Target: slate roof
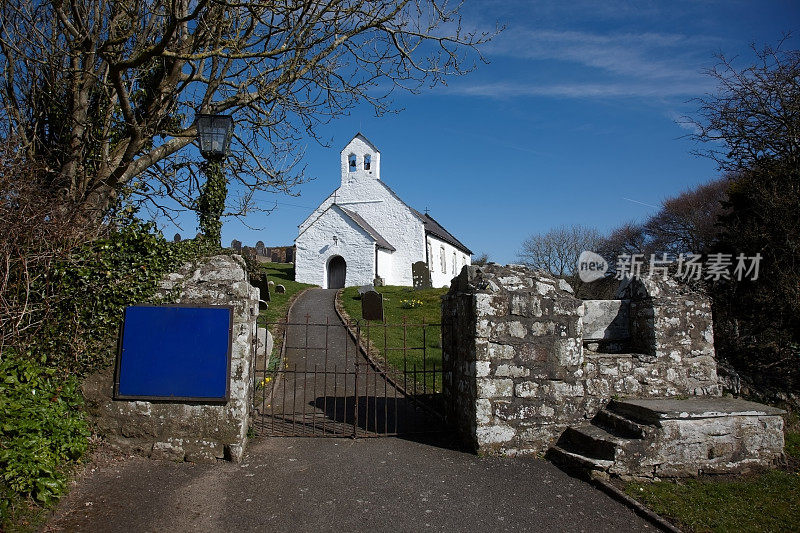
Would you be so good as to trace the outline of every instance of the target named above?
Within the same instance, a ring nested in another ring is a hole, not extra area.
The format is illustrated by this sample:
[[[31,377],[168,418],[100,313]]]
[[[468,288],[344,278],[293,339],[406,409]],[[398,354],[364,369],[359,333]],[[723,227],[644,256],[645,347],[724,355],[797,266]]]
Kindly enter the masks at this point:
[[[471,256],[473,252],[457,239],[444,228],[434,219],[428,214],[423,214],[411,208],[414,213],[423,221],[426,233],[433,235],[441,240],[450,244]]]
[[[342,211],[373,238],[379,247],[392,251],[396,251],[396,248],[394,247],[361,217],[361,216],[354,212],[344,208],[336,204],[332,204],[337,206]]]

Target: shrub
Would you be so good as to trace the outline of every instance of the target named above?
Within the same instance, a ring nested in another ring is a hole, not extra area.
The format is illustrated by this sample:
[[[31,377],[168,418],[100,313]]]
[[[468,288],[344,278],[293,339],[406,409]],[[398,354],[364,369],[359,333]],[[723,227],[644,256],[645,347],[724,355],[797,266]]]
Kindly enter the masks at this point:
[[[65,488],[64,463],[77,459],[86,451],[89,432],[81,410],[82,402],[78,381],[74,376],[64,377],[52,368],[43,365],[44,357],[32,358],[30,353],[21,355],[6,350],[0,363],[0,421],[0,512],[0,525],[7,519],[13,500],[28,497],[47,505],[59,497]]]

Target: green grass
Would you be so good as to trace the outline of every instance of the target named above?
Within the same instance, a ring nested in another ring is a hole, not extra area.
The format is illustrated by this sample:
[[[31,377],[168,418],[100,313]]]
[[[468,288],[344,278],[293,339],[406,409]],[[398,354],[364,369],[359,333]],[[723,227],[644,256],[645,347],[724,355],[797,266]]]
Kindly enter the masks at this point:
[[[271,299],[269,303],[269,308],[260,312],[261,323],[271,323],[285,321],[291,300],[294,295],[306,288],[314,286],[310,284],[301,283],[294,281],[294,264],[272,263],[264,263],[260,266],[267,272],[268,279],[274,281],[276,286],[281,284],[286,288],[286,292],[282,294],[278,294],[275,290],[275,286],[271,287],[270,292]]]
[[[272,370],[279,362],[279,358],[283,337],[283,331],[279,323],[286,321],[289,308],[294,297],[303,290],[314,285],[302,283],[294,281],[294,265],[281,263],[262,263],[262,267],[267,274],[269,280],[274,281],[275,285],[270,288],[270,301],[267,309],[259,311],[259,325],[268,327],[273,336],[274,343],[268,366]],[[275,289],[276,285],[283,285],[286,289],[283,294],[277,293]]]
[[[629,483],[626,487],[626,492],[662,516],[671,520],[687,531],[750,531],[755,532],[800,531],[800,435],[792,421],[788,419],[785,451],[788,457],[789,469],[743,476],[736,479],[719,479],[707,478],[677,482],[667,481],[652,483]]]
[[[692,480],[681,482],[632,483],[627,486],[626,492],[642,502],[657,513],[676,522],[683,528],[696,531],[800,531],[800,476],[797,472],[773,471],[736,480]]]
[[[441,338],[441,297],[448,289],[427,289],[417,290],[408,287],[386,286],[376,288],[384,296],[384,320],[388,327],[376,322],[370,322],[367,329],[367,322],[362,319],[361,306],[357,287],[351,287],[343,290],[341,301],[344,308],[351,319],[359,321],[362,336],[369,339],[371,352],[397,372],[406,372],[406,379],[411,381],[409,387],[413,387],[413,373],[415,366],[418,372],[416,381],[418,388],[441,390],[441,370],[442,361]],[[422,303],[419,307],[410,309],[402,307],[404,301],[416,300]],[[435,363],[437,372],[436,381],[432,373],[425,374],[424,380],[422,370],[431,371]],[[421,324],[432,324],[436,325],[423,328]]]

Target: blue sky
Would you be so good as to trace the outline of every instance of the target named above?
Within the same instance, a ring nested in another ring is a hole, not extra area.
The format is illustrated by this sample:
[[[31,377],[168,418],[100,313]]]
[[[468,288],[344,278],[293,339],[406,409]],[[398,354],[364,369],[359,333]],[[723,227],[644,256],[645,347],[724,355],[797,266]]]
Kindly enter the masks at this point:
[[[712,161],[690,155],[694,142],[682,137],[689,132],[675,121],[698,107],[689,100],[714,90],[714,85],[702,70],[714,66],[716,52],[738,57],[737,65],[749,65],[751,42],[775,44],[784,32],[796,32],[788,46],[795,49],[800,41],[800,1],[603,1],[468,1],[463,11],[465,26],[492,28],[496,21],[507,29],[483,50],[490,64],[478,66],[476,71],[418,95],[395,93],[394,102],[403,112],[378,118],[362,107],[321,129],[329,148],[309,141],[304,159],[308,175],[315,179],[296,188],[297,197],[263,193],[258,200],[261,207],[277,206],[271,214],[254,214],[244,221],[225,219],[222,233],[224,245],[235,239],[251,245],[261,239],[269,246],[293,244],[298,225],[339,183],[339,150],[360,130],[381,150],[381,178],[411,206],[429,213],[476,253],[486,252],[494,262],[513,263],[522,241],[529,235],[564,224],[582,223],[606,231],[629,220],[641,220],[654,213],[660,201],[719,175]],[[194,216],[181,216],[182,229],[167,224],[162,230],[170,237],[176,230],[187,236],[197,232]]]

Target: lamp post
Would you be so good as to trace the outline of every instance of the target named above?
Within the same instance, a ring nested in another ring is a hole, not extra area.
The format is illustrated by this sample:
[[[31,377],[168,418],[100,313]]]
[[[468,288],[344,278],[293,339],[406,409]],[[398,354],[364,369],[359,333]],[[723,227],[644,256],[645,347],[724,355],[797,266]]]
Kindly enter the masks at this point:
[[[206,176],[206,182],[197,201],[197,205],[200,229],[206,241],[217,246],[221,246],[221,216],[223,212],[227,193],[227,184],[223,169],[223,162],[228,153],[233,130],[233,118],[229,115],[198,114],[197,118],[198,142],[201,154],[205,160],[203,171]]]

